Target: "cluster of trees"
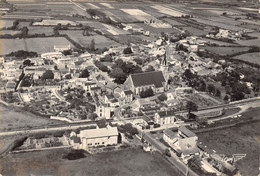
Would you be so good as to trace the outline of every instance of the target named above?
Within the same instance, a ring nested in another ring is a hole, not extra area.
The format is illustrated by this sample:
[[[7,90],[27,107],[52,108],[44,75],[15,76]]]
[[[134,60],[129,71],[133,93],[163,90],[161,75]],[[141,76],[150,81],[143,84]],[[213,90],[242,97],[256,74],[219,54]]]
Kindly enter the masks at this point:
[[[80,73],[79,78],[88,78],[90,75],[89,71],[86,69],[85,69]]]
[[[158,100],[162,101],[166,101],[167,99],[167,97],[164,93],[162,94],[157,97],[158,99]]]
[[[26,66],[33,66],[35,64],[33,63],[32,63],[30,59],[27,59],[23,61],[23,65]]]
[[[118,129],[118,131],[125,134],[126,136],[127,137],[131,139],[133,139],[133,135],[134,135],[138,134],[138,130],[134,127],[133,127],[131,123],[127,123],[127,124],[119,126]]]
[[[97,66],[101,71],[106,72],[110,71],[109,70],[107,66],[106,66],[101,62],[97,60],[94,62],[95,66]]]
[[[45,80],[50,79],[54,79],[54,72],[53,74],[52,70],[46,70],[41,77],[41,79]]]
[[[30,51],[18,50],[19,51],[11,52],[10,54],[6,54],[8,55],[6,56],[19,58],[23,59],[28,58],[32,58],[38,56],[38,53]]]
[[[124,49],[123,52],[125,54],[132,54],[133,53],[131,47],[128,47]]]
[[[137,73],[141,73],[142,71],[141,67],[137,65],[133,65],[133,63],[129,63],[125,62],[121,59],[117,59],[112,67],[112,69],[109,73],[109,76],[116,79],[113,81],[118,84],[122,84],[124,83],[126,79],[129,74]]]
[[[140,92],[140,97],[143,98],[150,97],[154,95],[154,93],[153,89],[149,88],[149,89],[144,90]]]
[[[100,62],[112,62],[113,60],[112,55],[114,54],[106,54],[104,57],[100,58]]]

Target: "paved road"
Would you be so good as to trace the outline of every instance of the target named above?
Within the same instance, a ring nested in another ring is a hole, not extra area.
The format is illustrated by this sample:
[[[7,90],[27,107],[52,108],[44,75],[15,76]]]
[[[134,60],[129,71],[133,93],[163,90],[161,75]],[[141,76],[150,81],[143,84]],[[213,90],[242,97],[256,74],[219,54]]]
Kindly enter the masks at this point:
[[[143,137],[146,141],[156,148],[160,153],[164,154],[165,150],[169,147],[167,147],[162,143],[154,138],[150,133],[145,133]],[[174,155],[176,154],[171,153],[171,157],[167,157],[168,160],[174,165],[185,175],[187,171],[187,167],[184,163],[179,160],[178,156]],[[196,173],[189,169],[188,170],[188,175],[191,176],[199,176]]]

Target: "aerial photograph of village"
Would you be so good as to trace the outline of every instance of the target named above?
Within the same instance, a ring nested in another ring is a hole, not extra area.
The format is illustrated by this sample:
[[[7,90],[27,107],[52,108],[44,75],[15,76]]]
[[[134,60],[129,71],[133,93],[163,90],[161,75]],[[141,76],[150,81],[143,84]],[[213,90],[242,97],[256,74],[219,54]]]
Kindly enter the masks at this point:
[[[259,0],[0,0],[0,176],[260,176],[260,19]]]

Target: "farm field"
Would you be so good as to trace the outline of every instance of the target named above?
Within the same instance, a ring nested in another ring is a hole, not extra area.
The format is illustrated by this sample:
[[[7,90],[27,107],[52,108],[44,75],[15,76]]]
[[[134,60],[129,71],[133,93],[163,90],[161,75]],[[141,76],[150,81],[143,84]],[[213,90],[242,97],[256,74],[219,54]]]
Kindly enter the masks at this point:
[[[145,32],[146,31],[150,31],[152,33],[157,34],[162,32],[169,33],[179,33],[179,31],[173,28],[156,28],[151,26],[144,23],[138,23],[137,25],[143,28]]]
[[[145,12],[139,9],[133,8],[135,9],[121,9],[121,10],[129,15],[131,15],[132,18],[133,16],[136,20],[137,21],[147,21],[147,22],[151,20],[153,20],[157,22],[162,22],[156,18],[148,13]]]
[[[207,35],[208,33],[208,32],[203,30],[192,27],[180,27],[184,30],[186,30],[190,32],[191,34],[200,36],[203,35]]]
[[[127,44],[130,42],[135,43],[148,43],[145,41],[154,41],[155,39],[151,37],[146,36],[134,35],[116,35],[118,36],[113,36],[113,38],[117,39],[115,40],[120,42],[118,43]]]
[[[12,27],[14,20],[0,20],[0,29],[3,28],[5,28]]]
[[[246,157],[236,163],[236,167],[237,166],[242,175],[253,176],[257,175],[258,173],[260,150],[260,144],[257,140],[260,135],[259,127],[260,125],[260,121],[239,125],[232,127],[218,130],[210,131],[203,133],[197,133],[199,141],[210,148],[215,150],[219,154],[224,154],[231,158],[232,154],[247,154]],[[255,108],[253,111],[249,111],[243,115],[247,117],[252,116],[256,116],[259,120],[259,109]]]
[[[37,38],[17,39],[1,39],[2,43],[0,54],[5,55],[11,53],[11,52],[20,50],[33,51],[39,53],[49,52],[54,51],[54,45],[72,45],[73,48],[73,46],[68,40],[63,37],[50,37],[46,38]]]
[[[137,20],[128,14],[123,11],[119,9],[105,9],[101,11],[104,13],[112,19],[113,21],[118,22],[132,22],[137,21]]]
[[[248,53],[240,55],[233,57],[233,59],[237,59],[253,63],[258,64],[260,65],[260,52],[257,52],[253,53]]]
[[[112,40],[107,38],[106,37],[101,35],[97,35],[96,33],[90,32],[91,36],[83,36],[83,30],[59,30],[60,34],[65,34],[67,35],[73,40],[79,44],[84,47],[86,47],[90,45],[92,39],[96,40],[95,41],[95,47],[98,48],[102,49],[102,48],[106,47],[108,48],[112,46],[118,46],[119,44]]]
[[[38,34],[46,34],[44,35],[48,36],[55,34],[53,32],[53,28],[49,27],[32,26],[28,26],[27,28],[29,29],[28,33],[29,35]]]
[[[174,20],[169,18],[164,18],[163,20],[172,25],[173,26],[187,26],[187,25]]]
[[[34,22],[33,25],[35,26],[39,25],[40,26],[54,26],[59,24],[63,25],[67,25],[68,24],[72,26],[76,26],[76,23],[72,21],[66,20],[43,20],[40,22]]]
[[[240,52],[247,51],[249,50],[249,47],[232,46],[228,47],[224,47],[218,46],[220,47],[210,46],[206,46],[201,48],[208,50],[210,52],[218,54],[222,56],[228,55],[232,55]]]
[[[225,29],[234,31],[245,30],[247,32],[252,32],[252,30],[250,29],[248,29],[241,27],[230,24],[226,24],[222,22],[210,20],[209,19],[197,18],[192,18],[199,23],[205,24],[206,25],[215,26]]]
[[[202,38],[202,40],[210,42],[210,44],[216,44],[222,46],[238,46],[238,44],[225,42],[223,41],[216,40],[208,38]]]
[[[256,46],[260,47],[260,38],[256,39],[248,40],[239,40],[235,42],[237,43],[244,46]]]
[[[40,117],[27,112],[20,112],[13,109],[12,110],[2,106],[0,106],[0,114],[1,112],[0,119],[0,131],[14,130],[15,129],[28,128],[26,129],[33,127],[44,127],[44,125],[59,124],[64,124],[64,122],[59,121],[51,120],[48,118],[44,117]]]
[[[13,35],[21,33],[21,31],[5,30],[1,30],[0,33],[0,35],[5,35],[6,34]]]
[[[165,5],[166,6],[157,4],[155,5],[150,6],[155,9],[161,13],[172,16],[177,17],[179,17],[183,15],[187,15],[185,13],[177,9],[169,8]]]
[[[62,158],[70,153],[71,149],[60,149],[58,150],[49,150],[37,152],[31,152],[29,156],[28,153],[21,153],[11,154],[4,158],[5,159],[0,159],[0,170],[2,174],[6,175],[6,173],[13,175],[74,175],[93,175],[97,176],[112,175],[118,175],[131,176],[135,175],[150,176],[156,176],[161,175],[166,176],[177,175],[178,173],[175,168],[168,163],[160,154],[156,152],[155,154],[146,153],[141,149],[126,149],[119,151],[113,152],[103,153],[92,155],[84,153],[85,157],[75,160],[62,159]]]

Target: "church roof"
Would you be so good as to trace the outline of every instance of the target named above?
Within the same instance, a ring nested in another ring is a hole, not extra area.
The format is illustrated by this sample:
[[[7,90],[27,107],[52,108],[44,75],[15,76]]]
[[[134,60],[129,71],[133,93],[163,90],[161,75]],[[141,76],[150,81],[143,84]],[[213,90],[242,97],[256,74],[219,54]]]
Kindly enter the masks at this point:
[[[130,76],[135,87],[150,85],[154,85],[156,88],[163,87],[163,83],[167,81],[165,79],[162,72],[160,71],[154,71],[152,72],[138,73],[130,75]]]

